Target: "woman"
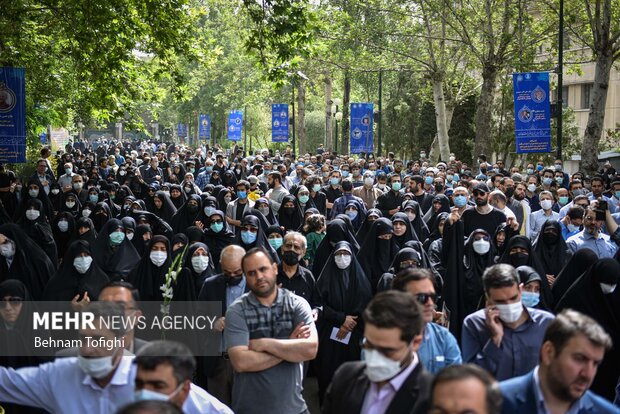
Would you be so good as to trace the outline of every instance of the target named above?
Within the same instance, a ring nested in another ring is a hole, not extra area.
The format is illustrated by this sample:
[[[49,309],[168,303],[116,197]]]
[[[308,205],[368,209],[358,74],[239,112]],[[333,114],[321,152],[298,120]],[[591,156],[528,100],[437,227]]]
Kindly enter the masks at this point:
[[[121,218],[121,222],[125,230],[125,232],[126,236],[129,241],[132,241],[135,235],[136,228],[137,226],[136,222],[134,218],[129,216],[128,216]]]
[[[184,204],[187,198],[186,194],[184,192],[179,184],[172,184],[170,187],[170,198],[173,204],[177,210]]]
[[[206,279],[214,274],[214,261],[210,254],[207,246],[203,243],[198,243],[191,245],[188,249],[184,259],[183,268],[181,273],[182,277],[186,277],[191,281],[191,285],[193,288],[193,292],[187,292],[193,295],[193,300],[197,300],[198,295]],[[174,299],[178,300],[177,295]]]
[[[324,267],[317,280],[317,287],[322,297],[323,307],[318,319],[319,349],[316,360],[315,369],[319,387],[319,398],[321,402],[336,369],[345,362],[360,359],[360,345],[363,334],[363,327],[361,315],[366,306],[372,298],[372,291],[369,279],[356,259],[354,251],[349,243],[342,241],[335,244],[334,251],[328,258]]]
[[[73,215],[68,212],[59,212],[52,223],[52,229],[53,237],[55,241],[57,249],[57,262],[60,263],[72,241],[74,241],[77,237],[77,233],[76,222]]]
[[[187,245],[188,245],[189,241],[188,237],[183,233],[178,233],[173,236],[171,240],[172,256],[173,263],[178,255],[182,253]]]
[[[161,288],[165,283],[165,276],[171,264],[170,253],[170,243],[168,239],[160,235],[155,235],[150,241],[147,247],[147,253],[137,263],[128,275],[127,279],[140,293],[140,299],[143,301],[161,301],[163,298]]]
[[[435,241],[442,238],[446,220],[448,219],[449,214],[444,212],[437,214],[434,220],[434,227],[432,227],[432,231],[428,238],[423,242],[423,247],[428,254],[431,244]]]
[[[142,258],[146,250],[146,246],[148,245],[153,235],[152,227],[148,224],[140,224],[136,226],[131,242],[139,256]]]
[[[215,272],[220,274],[221,270],[220,260],[221,258],[221,251],[228,245],[235,243],[235,234],[231,231],[227,222],[226,222],[224,213],[217,209],[209,218],[208,225],[204,231],[204,240],[213,259],[214,257]]]
[[[170,198],[165,192],[161,191],[157,191],[153,198],[153,209],[154,210],[150,211],[169,224],[177,210]]]
[[[289,194],[283,197],[278,213],[279,221],[280,226],[284,227],[285,231],[296,231],[303,225],[303,214],[297,203],[297,200],[295,196]]]
[[[520,277],[520,281],[523,286],[521,293],[521,298],[523,305],[529,308],[534,308],[548,310],[540,301],[541,277],[536,271],[536,270],[528,266],[521,266],[516,269]]]
[[[97,237],[97,233],[95,229],[91,219],[83,217],[79,217],[76,223],[77,230],[78,236],[77,234],[77,239],[86,241],[92,246],[93,246]]]
[[[419,252],[414,249],[409,247],[406,247],[399,250],[399,251],[394,258],[390,267],[387,272],[382,275],[378,283],[377,292],[379,292],[391,289],[393,280],[398,272],[408,267],[421,268],[421,257]]]
[[[354,234],[350,232],[346,224],[343,220],[336,218],[328,223],[326,227],[326,234],[317,248],[312,269],[313,276],[320,274],[327,260],[333,251],[333,246],[340,241],[346,241],[350,244],[355,256],[360,248],[355,238]]]
[[[394,238],[400,248],[404,247],[405,243],[406,243],[412,240],[418,240],[414,230],[411,222],[406,214],[401,212],[398,212],[392,216],[392,220],[394,231]]]
[[[443,213],[450,214],[450,201],[447,196],[440,194],[434,197],[432,202],[432,206],[430,210],[425,214],[424,218],[427,225],[430,230],[436,228],[436,222],[439,216]]]
[[[174,233],[179,233],[184,231],[188,226],[194,225],[202,208],[202,200],[200,196],[196,194],[191,194],[186,203],[179,209],[177,211],[172,218],[170,224]]]
[[[235,244],[239,245],[247,251],[255,247],[263,247],[271,255],[272,259],[278,263],[281,263],[278,256],[269,243],[265,234],[260,225],[259,219],[257,217],[250,215],[245,215],[241,221],[240,231],[236,234],[236,240]]]
[[[425,241],[429,237],[430,233],[429,229],[422,217],[421,209],[419,203],[414,200],[410,200],[404,202],[402,206],[405,213],[408,217],[412,224],[415,233],[420,241]]]
[[[42,210],[42,204],[40,200],[36,198],[32,198],[26,201],[23,216],[18,219],[17,223],[22,229],[27,236],[31,238],[47,255],[56,269],[58,262],[58,256],[56,243],[54,239],[51,227],[47,219]]]
[[[61,195],[59,203],[58,212],[68,212],[76,219],[81,216],[80,213],[81,208],[81,204],[78,196],[74,192],[70,191]]]
[[[587,248],[581,248],[575,252],[558,275],[551,289],[556,304],[561,299],[572,284],[598,260],[597,254],[593,251]]]
[[[345,207],[345,213],[351,221],[352,227],[355,234],[359,230],[365,218],[363,215],[363,211],[364,211],[363,207],[359,201],[353,199],[348,201]]]
[[[297,189],[297,191],[295,195],[298,201],[299,207],[304,214],[309,209],[313,208],[316,209],[314,202],[310,197],[310,191],[304,185],[300,185]]]
[[[557,276],[560,272],[569,258],[568,248],[563,237],[559,222],[554,220],[550,220],[543,223],[541,230],[533,244],[533,248],[541,262],[548,282],[552,286]]]
[[[261,212],[269,224],[270,225],[277,225],[279,224],[278,220],[274,214],[272,210],[268,199],[262,197],[257,199],[254,208]]]
[[[127,239],[121,221],[117,219],[110,219],[102,228],[91,250],[94,260],[112,281],[125,279],[141,258],[131,242]]]
[[[98,232],[102,229],[105,223],[112,217],[112,213],[110,208],[108,204],[104,202],[98,202],[95,207],[90,217],[93,221],[95,228]]]
[[[41,210],[48,223],[54,218],[54,209],[50,200],[45,191],[40,186],[39,180],[35,178],[31,178],[28,182],[27,186],[23,186],[20,201],[15,213],[14,218],[17,219],[22,216],[27,208],[27,201],[33,199],[38,199],[42,204]]]
[[[356,239],[359,243],[363,243],[365,239],[369,229],[374,221],[383,216],[380,210],[375,208],[367,210],[366,216],[362,224],[356,234]]]
[[[306,181],[306,187],[308,188],[310,197],[315,207],[319,210],[320,214],[327,215],[327,199],[325,194],[321,190],[322,181],[320,177],[315,176],[313,177],[309,177]]]
[[[47,285],[43,294],[43,300],[50,301],[65,301],[69,302],[77,296],[79,300],[84,299],[86,293],[91,301],[97,299],[101,290],[109,281],[108,277],[93,260],[91,247],[85,240],[79,240],[72,243],[69,247],[58,270]]]
[[[199,227],[195,226],[189,226],[185,231],[184,233],[186,234],[188,239],[188,243],[190,246],[196,243],[200,243],[204,241],[204,236],[203,232]]]
[[[399,250],[398,246],[393,236],[393,226],[391,221],[385,218],[380,218],[373,223],[369,232],[356,257],[370,281],[373,292],[376,291],[379,280],[384,273],[388,271],[389,267]]]

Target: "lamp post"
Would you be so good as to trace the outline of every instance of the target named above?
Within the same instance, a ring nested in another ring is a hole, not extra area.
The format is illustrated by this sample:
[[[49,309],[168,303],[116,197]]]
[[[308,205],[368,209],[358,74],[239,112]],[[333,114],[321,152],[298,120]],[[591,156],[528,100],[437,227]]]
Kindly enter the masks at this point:
[[[562,120],[563,98],[562,94],[563,84],[563,53],[564,41],[563,39],[564,35],[563,31],[564,9],[564,4],[563,0],[559,0],[559,22],[558,45],[558,73],[556,109],[557,121],[557,158],[561,160],[562,158]]]

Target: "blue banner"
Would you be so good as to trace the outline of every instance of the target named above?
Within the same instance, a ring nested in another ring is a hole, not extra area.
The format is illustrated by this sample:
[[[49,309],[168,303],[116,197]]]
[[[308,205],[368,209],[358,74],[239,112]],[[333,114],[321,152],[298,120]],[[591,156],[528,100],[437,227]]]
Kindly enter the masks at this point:
[[[211,124],[211,120],[209,116],[204,114],[200,114],[199,117],[199,138],[208,139],[210,139]]]
[[[0,162],[7,163],[22,163],[26,162],[26,121],[25,98],[25,70],[22,68],[0,67]]]
[[[230,112],[228,119],[228,139],[232,141],[240,141],[242,136],[243,116],[242,111],[235,110]]]
[[[373,103],[351,103],[350,128],[350,154],[366,153],[374,152],[373,135]]]
[[[550,100],[549,95],[549,74],[545,72],[536,72],[532,73],[513,73],[516,146],[516,153],[538,153],[551,152]]]
[[[47,133],[43,132],[44,133],[39,134],[39,140],[41,144],[46,144],[47,140]]]
[[[179,138],[183,138],[187,137],[187,124],[183,124],[179,123],[177,126],[178,136]]]
[[[288,104],[272,104],[272,142],[288,142],[289,132],[289,117]]]

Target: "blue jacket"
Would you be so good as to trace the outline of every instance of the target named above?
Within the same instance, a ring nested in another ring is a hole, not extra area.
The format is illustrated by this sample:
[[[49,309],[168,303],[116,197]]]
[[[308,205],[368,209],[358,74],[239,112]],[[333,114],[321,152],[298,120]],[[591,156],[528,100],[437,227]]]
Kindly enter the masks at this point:
[[[534,414],[538,413],[536,398],[535,383],[533,371],[525,375],[500,382],[500,388],[504,399],[502,409],[502,414],[519,414],[523,413]],[[587,390],[579,402],[580,408],[576,413],[583,414],[589,413],[594,414],[608,414],[620,413],[620,409],[601,397]]]

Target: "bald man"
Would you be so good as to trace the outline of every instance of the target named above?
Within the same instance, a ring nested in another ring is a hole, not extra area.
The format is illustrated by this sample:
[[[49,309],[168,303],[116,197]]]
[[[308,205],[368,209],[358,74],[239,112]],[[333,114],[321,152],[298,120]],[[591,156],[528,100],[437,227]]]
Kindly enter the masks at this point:
[[[220,261],[222,272],[205,280],[199,295],[199,300],[206,301],[219,301],[222,305],[222,315],[225,315],[227,309],[233,302],[247,291],[246,284],[241,265],[242,259],[246,251],[238,245],[230,245],[221,250]],[[208,389],[211,394],[224,403],[231,406],[233,378],[233,370],[228,356],[225,352],[226,348],[222,338],[221,356],[204,358],[204,376],[206,376]],[[220,332],[224,332],[225,322],[225,317],[223,316],[215,322],[215,329]]]

